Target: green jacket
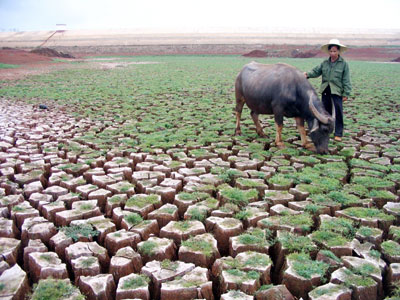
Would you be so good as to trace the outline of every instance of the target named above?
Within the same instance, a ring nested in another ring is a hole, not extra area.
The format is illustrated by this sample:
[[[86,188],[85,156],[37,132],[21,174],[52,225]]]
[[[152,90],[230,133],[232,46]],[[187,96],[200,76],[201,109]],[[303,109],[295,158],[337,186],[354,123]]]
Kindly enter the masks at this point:
[[[314,78],[318,77],[322,75],[322,81],[320,89],[321,94],[326,88],[329,84],[331,91],[331,93],[337,95],[347,97],[349,96],[352,88],[350,80],[350,73],[348,63],[340,56],[332,65],[329,58],[325,60],[318,66],[314,68],[311,72],[307,72],[307,76],[310,78]]]

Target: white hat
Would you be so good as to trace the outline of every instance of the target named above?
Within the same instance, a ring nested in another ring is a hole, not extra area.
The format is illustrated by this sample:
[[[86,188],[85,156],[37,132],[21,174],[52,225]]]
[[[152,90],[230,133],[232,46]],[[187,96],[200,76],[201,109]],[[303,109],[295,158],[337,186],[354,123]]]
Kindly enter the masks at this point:
[[[321,45],[321,50],[327,53],[329,53],[328,47],[331,45],[335,45],[340,47],[340,53],[347,51],[348,49],[345,45],[341,44],[338,39],[331,39],[328,43],[322,46]]]

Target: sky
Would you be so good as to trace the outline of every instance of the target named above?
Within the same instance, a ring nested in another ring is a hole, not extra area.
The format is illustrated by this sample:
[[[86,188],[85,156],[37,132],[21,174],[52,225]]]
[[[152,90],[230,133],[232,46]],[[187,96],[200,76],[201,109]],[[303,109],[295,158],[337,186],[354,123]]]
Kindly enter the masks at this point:
[[[217,29],[224,29],[228,31],[288,29],[303,31],[335,30],[340,31],[351,30],[355,31],[371,29],[384,30],[400,30],[400,0],[268,0],[119,0],[0,0],[0,31],[37,31],[61,29],[55,24],[66,24],[64,29],[68,30],[89,29],[159,29],[189,32],[205,32]]]

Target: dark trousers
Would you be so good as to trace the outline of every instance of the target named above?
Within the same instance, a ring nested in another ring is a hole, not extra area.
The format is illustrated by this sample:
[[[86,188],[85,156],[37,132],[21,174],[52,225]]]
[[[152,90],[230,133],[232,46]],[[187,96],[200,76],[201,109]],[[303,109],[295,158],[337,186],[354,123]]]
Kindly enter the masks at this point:
[[[332,114],[332,101],[333,103],[335,108],[336,118],[335,127],[335,131],[334,135],[340,137],[344,136],[343,135],[343,102],[342,97],[331,93],[330,87],[328,86],[324,91],[322,94],[322,102],[325,108],[329,114]]]

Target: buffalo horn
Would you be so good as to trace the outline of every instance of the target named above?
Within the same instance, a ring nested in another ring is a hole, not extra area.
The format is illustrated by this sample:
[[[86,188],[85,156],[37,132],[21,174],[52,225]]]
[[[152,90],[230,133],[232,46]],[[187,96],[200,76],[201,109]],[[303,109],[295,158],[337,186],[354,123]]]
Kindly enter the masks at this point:
[[[335,107],[333,101],[331,97],[332,109],[332,115],[333,121],[335,124],[336,114]]]
[[[309,107],[311,111],[314,115],[320,122],[324,124],[328,124],[329,120],[329,117],[319,112],[314,105],[311,97],[310,96],[309,103]]]
[[[311,133],[315,131],[319,128],[319,124],[317,119],[315,117],[313,123],[311,130],[310,129],[310,133]]]

